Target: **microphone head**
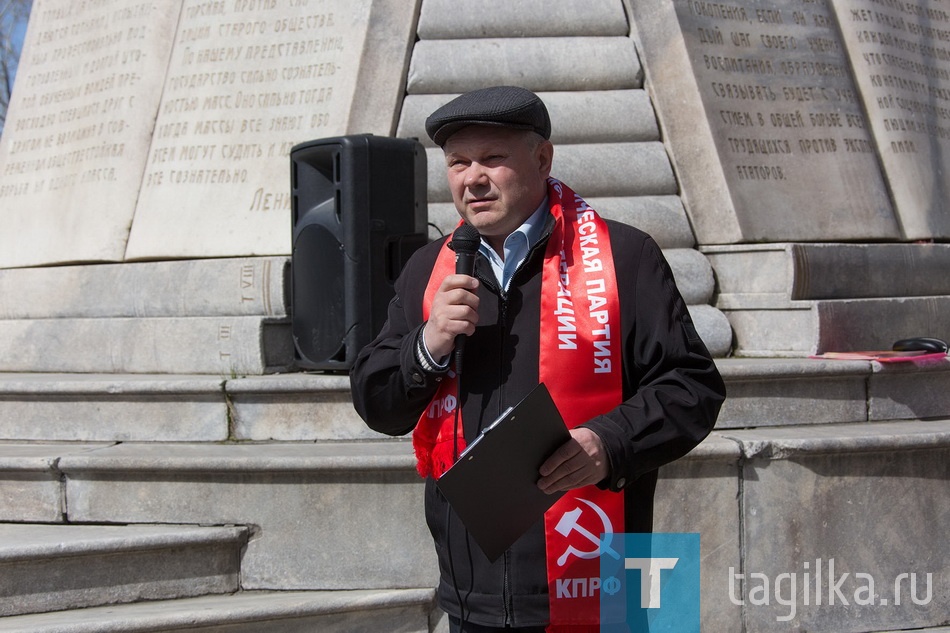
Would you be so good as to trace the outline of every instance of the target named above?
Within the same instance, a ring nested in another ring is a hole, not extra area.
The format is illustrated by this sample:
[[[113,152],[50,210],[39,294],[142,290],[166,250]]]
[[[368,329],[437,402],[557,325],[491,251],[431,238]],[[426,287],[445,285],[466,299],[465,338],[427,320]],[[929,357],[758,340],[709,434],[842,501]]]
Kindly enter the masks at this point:
[[[478,250],[480,243],[480,235],[477,229],[468,223],[464,223],[454,231],[449,247],[458,254],[465,254],[474,255]]]

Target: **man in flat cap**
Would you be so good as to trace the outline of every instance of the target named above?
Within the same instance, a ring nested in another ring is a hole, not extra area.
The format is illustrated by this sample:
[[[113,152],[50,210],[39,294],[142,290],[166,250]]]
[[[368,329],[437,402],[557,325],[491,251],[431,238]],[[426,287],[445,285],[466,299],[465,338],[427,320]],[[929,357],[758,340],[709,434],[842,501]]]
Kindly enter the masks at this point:
[[[526,631],[599,631],[598,551],[589,534],[651,531],[657,468],[691,451],[713,428],[726,391],[718,372],[696,330],[659,247],[648,235],[628,225],[603,219],[564,183],[550,177],[554,150],[548,111],[538,95],[518,87],[498,86],[465,93],[433,112],[426,121],[426,133],[443,149],[449,186],[460,217],[480,234],[474,275],[458,274],[447,237],[416,251],[399,277],[386,323],[376,339],[360,353],[350,375],[355,408],[372,429],[392,435],[412,433],[420,474],[426,477],[426,519],[436,545],[441,574],[437,597],[453,632]],[[434,483],[481,430],[543,381],[569,427],[571,438],[540,467],[537,486],[547,494],[564,493],[542,517],[497,560],[488,560]],[[452,354],[458,336],[465,335],[464,372],[456,373]]]

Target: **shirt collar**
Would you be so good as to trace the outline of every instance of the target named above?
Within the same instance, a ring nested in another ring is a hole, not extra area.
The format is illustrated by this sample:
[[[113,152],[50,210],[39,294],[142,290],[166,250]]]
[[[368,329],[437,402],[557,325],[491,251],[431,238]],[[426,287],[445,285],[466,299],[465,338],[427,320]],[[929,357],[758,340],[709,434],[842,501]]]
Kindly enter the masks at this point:
[[[505,261],[499,256],[483,238],[478,249],[487,259],[501,287],[506,290],[514,272],[527,256],[533,246],[540,240],[543,235],[548,214],[548,198],[546,195],[538,208],[514,231],[506,237],[503,247]]]
[[[549,199],[547,194],[535,211],[513,232],[505,239],[504,249],[507,251],[510,245],[509,240],[515,239],[520,241],[522,235],[527,246],[526,250],[530,250],[540,239],[543,233],[548,213],[548,209]],[[480,244],[480,250],[487,256],[494,251],[483,237]]]

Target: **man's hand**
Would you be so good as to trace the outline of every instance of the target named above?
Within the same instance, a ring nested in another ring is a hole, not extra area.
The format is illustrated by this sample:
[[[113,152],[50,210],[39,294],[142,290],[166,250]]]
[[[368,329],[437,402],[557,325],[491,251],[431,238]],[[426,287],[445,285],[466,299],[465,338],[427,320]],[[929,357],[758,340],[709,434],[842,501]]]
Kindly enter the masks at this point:
[[[589,429],[581,427],[570,430],[572,438],[556,450],[542,465],[540,469],[541,478],[538,483],[539,489],[548,494],[568,490],[598,483],[608,476],[608,459],[599,436]]]
[[[437,361],[449,355],[454,348],[456,335],[463,334],[470,336],[474,333],[478,320],[478,311],[479,299],[475,292],[479,284],[478,280],[467,275],[453,274],[445,277],[433,298],[428,321],[423,331],[423,336],[426,347],[433,359]]]

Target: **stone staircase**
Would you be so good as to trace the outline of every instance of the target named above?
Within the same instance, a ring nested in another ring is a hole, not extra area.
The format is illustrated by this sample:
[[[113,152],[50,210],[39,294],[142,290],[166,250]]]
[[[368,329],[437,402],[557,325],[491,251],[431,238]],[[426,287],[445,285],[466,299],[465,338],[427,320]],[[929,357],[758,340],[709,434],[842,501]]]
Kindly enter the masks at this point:
[[[429,540],[421,520],[421,485],[405,442],[356,440],[364,431],[355,427],[348,441],[321,441],[297,442],[176,441],[118,442],[97,424],[111,414],[72,419],[77,438],[94,436],[103,441],[44,442],[19,440],[3,398],[0,411],[3,440],[0,453],[0,631],[372,631],[429,632],[435,582]],[[275,384],[269,395],[282,402],[269,408],[274,415],[293,398],[310,397],[310,417],[332,420],[335,407],[318,403],[328,386],[313,383],[308,390],[294,389],[292,384]],[[99,384],[101,401],[125,399],[112,388],[126,377],[113,376]],[[226,434],[231,403],[222,384],[217,397],[221,407],[216,420]],[[127,401],[116,414],[147,423],[149,406],[138,412]],[[40,408],[31,419],[38,427],[59,425]],[[48,376],[47,398],[58,380],[69,391],[69,376]],[[166,392],[163,400],[177,416],[177,392]],[[138,389],[143,377],[131,376]]]
[[[228,378],[121,375],[97,376],[0,374],[0,537],[0,592],[6,597],[0,631],[314,631],[428,631],[443,626],[433,605],[436,566],[422,512],[422,481],[415,475],[410,443],[368,432],[351,409],[345,377],[305,374]],[[836,558],[841,569],[875,575],[886,600],[899,573],[917,573],[917,599],[924,600],[923,575],[933,574],[932,600],[916,605],[905,586],[902,607],[797,605],[796,629],[844,633],[944,626],[950,617],[945,596],[950,554],[934,528],[950,520],[950,439],[949,360],[919,366],[797,359],[727,359],[718,361],[730,392],[715,432],[689,456],[662,470],[657,496],[656,530],[700,532],[703,556],[703,620],[707,631],[772,631],[791,607],[752,603],[751,581],[730,583],[730,572],[776,576],[802,572],[802,564]],[[161,440],[128,439],[132,426],[153,424],[166,430]],[[72,442],[47,440],[65,429],[72,430]]]

